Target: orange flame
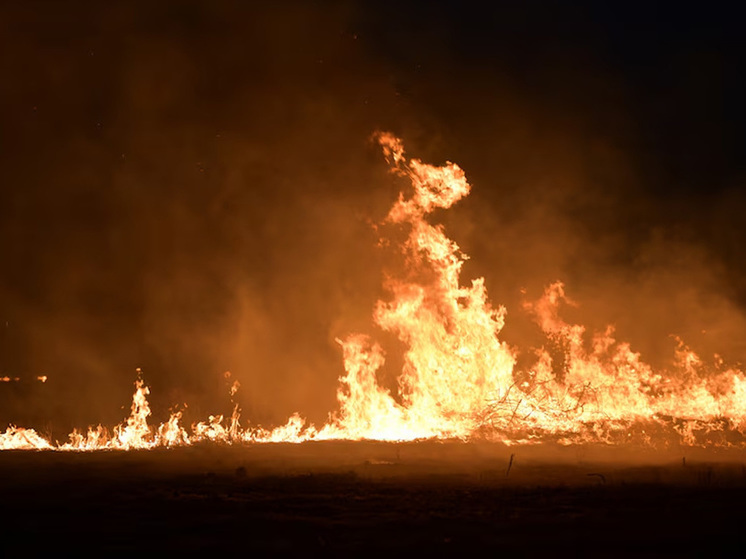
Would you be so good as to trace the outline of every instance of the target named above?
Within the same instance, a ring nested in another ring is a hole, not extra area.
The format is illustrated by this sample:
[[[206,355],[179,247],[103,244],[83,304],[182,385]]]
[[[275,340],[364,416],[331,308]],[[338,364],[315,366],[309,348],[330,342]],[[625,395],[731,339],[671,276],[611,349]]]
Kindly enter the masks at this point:
[[[523,305],[543,331],[551,347],[530,348],[537,358],[527,370],[516,370],[517,351],[498,338],[506,319],[506,309],[490,305],[483,277],[462,286],[459,275],[467,257],[439,226],[430,224],[426,218],[436,209],[447,209],[471,192],[463,171],[453,162],[437,167],[406,157],[401,140],[385,132],[375,135],[394,174],[408,178],[413,188],[410,197],[400,194],[384,221],[391,226],[406,231],[402,249],[407,265],[406,273],[389,277],[384,285],[391,297],[376,304],[372,318],[381,330],[394,334],[407,348],[395,395],[379,384],[377,374],[386,360],[382,347],[367,336],[354,333],[341,341],[345,373],[339,380],[338,409],[319,430],[295,413],[286,424],[271,430],[240,425],[240,410],[236,403],[229,419],[220,414],[191,426],[191,433],[180,426],[181,412],[173,413],[167,422],[155,428],[148,426],[148,389],[137,375],[130,417],[110,432],[101,426],[89,427],[85,435],[74,430],[66,444],[54,445],[34,431],[10,427],[0,438],[0,448],[79,450],[110,449],[142,449],[188,445],[204,441],[227,443],[272,442],[300,442],[313,439],[369,439],[397,441],[430,438],[485,438],[510,443],[552,440],[565,444],[593,441],[616,443],[632,440],[655,444],[657,439],[689,445],[743,445],[746,428],[746,378],[741,370],[725,368],[721,359],[711,368],[680,341],[670,371],[655,371],[626,343],[615,340],[613,327],[591,334],[581,325],[565,323],[559,312],[560,303],[571,303],[561,282],[550,284],[540,299]],[[240,387],[236,380],[229,389],[232,398]]]

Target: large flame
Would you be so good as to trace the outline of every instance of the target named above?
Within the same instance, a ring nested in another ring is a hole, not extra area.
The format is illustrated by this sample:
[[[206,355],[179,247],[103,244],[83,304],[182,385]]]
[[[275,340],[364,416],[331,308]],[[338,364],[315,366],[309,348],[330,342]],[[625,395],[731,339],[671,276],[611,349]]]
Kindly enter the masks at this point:
[[[359,335],[352,335],[342,342],[346,372],[338,395],[341,410],[318,435],[339,437],[397,440],[436,437],[467,437],[478,429],[485,405],[512,382],[513,353],[496,337],[504,322],[505,310],[492,308],[487,300],[483,280],[476,280],[469,286],[460,286],[459,277],[465,257],[439,226],[434,226],[426,221],[427,214],[438,208],[448,208],[471,191],[463,171],[453,163],[438,167],[405,158],[401,142],[389,134],[380,134],[378,138],[394,172],[409,178],[414,192],[409,199],[401,195],[387,216],[386,221],[409,229],[403,247],[408,269],[402,277],[389,277],[386,286],[392,297],[387,301],[378,301],[373,320],[384,330],[394,333],[407,347],[403,369],[398,381],[400,404],[376,383],[376,371],[385,361],[379,346]]]
[[[375,136],[394,173],[411,181],[411,194],[400,194],[384,221],[386,225],[407,235],[401,246],[406,271],[388,276],[384,286],[390,296],[376,304],[372,319],[381,330],[394,334],[405,347],[404,362],[394,395],[380,384],[378,374],[385,361],[384,351],[374,339],[355,333],[340,341],[345,369],[337,394],[339,407],[318,430],[295,413],[285,425],[269,430],[251,426],[241,427],[239,407],[235,405],[230,419],[218,415],[184,429],[179,411],[158,427],[149,426],[148,389],[138,375],[130,417],[110,431],[101,426],[90,427],[85,434],[74,431],[65,444],[54,444],[34,431],[11,426],[0,437],[0,448],[73,450],[134,449],[188,445],[203,441],[224,442],[300,442],[313,439],[368,439],[397,441],[430,438],[485,438],[509,443],[551,440],[566,444],[591,441],[611,443],[631,441],[653,444],[675,442],[687,445],[743,445],[746,432],[746,379],[741,371],[718,363],[708,366],[680,341],[669,370],[655,371],[626,343],[615,340],[613,327],[591,334],[582,326],[565,322],[559,313],[560,304],[567,301],[563,283],[550,284],[541,298],[524,306],[546,335],[546,347],[524,349],[535,354],[534,364],[522,371],[516,368],[517,351],[498,338],[506,318],[506,309],[490,305],[482,277],[462,286],[459,277],[466,257],[439,225],[432,225],[427,218],[435,209],[447,209],[471,191],[463,172],[455,163],[437,167],[406,157],[401,140],[385,132]],[[239,388],[234,382],[230,396]]]

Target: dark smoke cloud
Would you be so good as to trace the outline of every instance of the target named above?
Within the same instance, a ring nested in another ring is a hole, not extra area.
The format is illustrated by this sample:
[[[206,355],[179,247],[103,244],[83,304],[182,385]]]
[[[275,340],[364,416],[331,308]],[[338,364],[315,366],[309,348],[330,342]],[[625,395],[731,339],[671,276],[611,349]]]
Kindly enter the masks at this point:
[[[403,6],[361,2],[315,3],[280,2],[270,7],[231,2],[77,3],[5,3],[0,20],[1,118],[0,155],[0,317],[4,323],[0,367],[24,375],[49,374],[49,383],[5,390],[0,416],[3,422],[55,420],[58,424],[114,423],[126,414],[135,368],[143,368],[157,415],[186,401],[193,419],[230,410],[225,370],[243,384],[237,398],[248,418],[275,424],[297,409],[318,423],[335,407],[336,378],[343,372],[336,337],[355,331],[372,331],[370,316],[386,259],[369,224],[382,219],[402,184],[391,178],[369,136],[379,128],[401,135],[410,154],[434,163],[451,160],[464,167],[475,191],[454,209],[435,216],[471,256],[465,274],[486,276],[493,302],[509,306],[505,337],[518,345],[534,338],[530,318],[521,315],[522,287],[532,299],[552,280],[565,280],[570,295],[581,303],[577,318],[596,327],[611,322],[652,360],[671,349],[670,333],[740,360],[746,287],[742,278],[742,144],[736,60],[725,18],[701,25],[690,13],[668,32],[662,13],[642,25],[631,7],[626,13],[547,2],[477,11],[450,2]],[[637,25],[628,35],[620,25]],[[715,26],[721,34],[699,32]]]

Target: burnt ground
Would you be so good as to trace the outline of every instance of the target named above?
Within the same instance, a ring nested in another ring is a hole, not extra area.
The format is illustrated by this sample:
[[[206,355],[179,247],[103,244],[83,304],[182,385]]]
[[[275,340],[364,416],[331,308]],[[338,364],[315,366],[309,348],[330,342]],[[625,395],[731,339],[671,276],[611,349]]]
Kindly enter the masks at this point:
[[[746,454],[740,452],[709,453],[690,449],[655,453],[627,449],[506,447],[499,445],[447,443],[384,444],[328,442],[297,445],[210,446],[157,451],[77,453],[11,451],[0,452],[0,491],[3,533],[0,552],[5,556],[95,552],[110,555],[162,552],[183,555],[211,555],[216,553],[305,556],[411,555],[419,552],[433,555],[495,552],[510,557],[544,554],[555,556],[709,556],[736,552],[746,540]]]

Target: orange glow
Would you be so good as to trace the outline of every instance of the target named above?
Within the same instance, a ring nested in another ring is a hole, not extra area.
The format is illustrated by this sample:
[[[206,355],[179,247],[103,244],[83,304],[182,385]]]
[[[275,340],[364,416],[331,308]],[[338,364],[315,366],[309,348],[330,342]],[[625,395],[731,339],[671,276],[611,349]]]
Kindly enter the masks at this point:
[[[6,429],[5,433],[0,433],[0,449],[4,450],[11,449],[36,450],[52,449],[53,447],[47,440],[38,434],[32,429],[27,429],[11,426]]]
[[[509,443],[536,443],[549,440],[565,444],[589,442],[703,445],[743,445],[726,434],[737,434],[740,442],[746,433],[746,378],[741,370],[726,367],[720,361],[708,366],[680,340],[670,368],[654,371],[629,344],[616,339],[611,325],[601,332],[588,332],[583,325],[567,323],[559,314],[560,305],[570,303],[563,283],[552,283],[538,300],[523,305],[547,338],[547,348],[510,348],[499,336],[507,318],[506,308],[490,304],[483,277],[462,285],[459,275],[467,257],[439,225],[432,225],[427,218],[435,209],[447,209],[471,192],[464,173],[454,162],[436,167],[405,156],[402,141],[384,132],[376,137],[394,174],[409,179],[412,189],[410,195],[401,194],[385,218],[385,224],[406,234],[401,250],[407,265],[404,273],[388,276],[384,286],[389,296],[375,305],[372,319],[378,328],[397,337],[406,350],[395,394],[381,385],[377,376],[386,359],[381,345],[366,335],[353,334],[339,340],[345,373],[339,380],[338,408],[319,429],[307,423],[299,413],[291,416],[286,424],[270,430],[240,424],[240,409],[236,404],[229,419],[217,414],[184,430],[179,411],[158,427],[149,426],[148,389],[138,375],[129,418],[110,431],[100,426],[88,428],[85,434],[74,431],[66,444],[55,445],[31,430],[10,427],[0,438],[0,448],[76,450],[113,449],[127,450],[188,445],[203,441],[226,443],[296,442],[331,439],[400,441],[433,438],[482,438]],[[519,371],[516,367],[518,353],[534,356],[533,364]],[[232,398],[240,388],[236,380],[229,389]]]

